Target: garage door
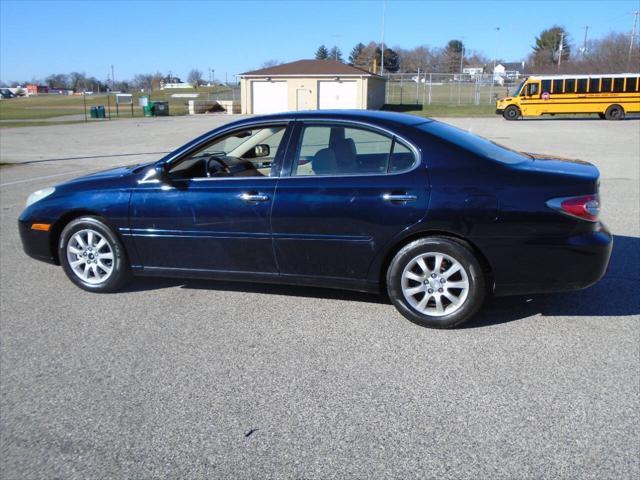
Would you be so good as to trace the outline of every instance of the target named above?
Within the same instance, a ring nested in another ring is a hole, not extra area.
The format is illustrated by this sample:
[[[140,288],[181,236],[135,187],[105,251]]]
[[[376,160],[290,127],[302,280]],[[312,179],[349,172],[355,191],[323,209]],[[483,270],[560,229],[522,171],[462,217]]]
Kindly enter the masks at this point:
[[[252,112],[255,114],[263,114],[288,111],[287,82],[252,82]]]
[[[319,81],[319,109],[353,109],[358,108],[357,99],[357,83],[354,81],[345,81],[341,82],[333,81]]]

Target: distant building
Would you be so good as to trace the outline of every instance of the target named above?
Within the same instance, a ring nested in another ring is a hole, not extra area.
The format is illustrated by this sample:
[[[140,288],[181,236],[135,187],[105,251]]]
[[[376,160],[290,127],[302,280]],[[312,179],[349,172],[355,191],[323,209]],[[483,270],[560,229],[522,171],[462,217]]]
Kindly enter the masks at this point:
[[[167,76],[162,79],[160,83],[160,88],[164,90],[165,89],[186,89],[193,88],[193,85],[189,83],[184,82],[183,83],[179,77],[171,76]]]
[[[463,68],[463,74],[465,74],[470,76],[472,80],[476,80],[477,77],[481,76],[484,72],[484,67],[482,66],[474,66],[472,67],[467,67]]]
[[[8,88],[0,88],[0,98],[5,99],[13,98],[16,97],[16,94]]]
[[[496,65],[493,72],[494,80],[499,81],[498,79],[507,80],[517,80],[526,73],[525,64],[524,60],[521,62],[506,62],[500,63]]]
[[[242,113],[261,114],[297,110],[350,109],[379,109],[385,104],[385,78],[359,68],[333,60],[300,60],[294,62],[283,64],[241,74],[241,97]]]
[[[26,87],[26,91],[28,96],[49,93],[49,87],[45,85],[32,84],[28,84]]]

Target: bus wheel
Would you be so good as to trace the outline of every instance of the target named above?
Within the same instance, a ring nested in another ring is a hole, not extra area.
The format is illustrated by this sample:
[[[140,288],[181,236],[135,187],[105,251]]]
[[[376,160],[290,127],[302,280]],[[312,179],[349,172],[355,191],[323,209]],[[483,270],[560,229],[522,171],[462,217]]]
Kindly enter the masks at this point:
[[[601,119],[605,119],[606,117],[604,113],[598,113],[599,118]]]
[[[511,105],[506,108],[503,113],[503,117],[507,120],[516,120],[520,117],[521,113],[517,106]]]
[[[624,119],[625,115],[625,113],[622,107],[618,105],[612,105],[607,108],[607,109],[605,113],[605,118],[608,120],[620,120]]]

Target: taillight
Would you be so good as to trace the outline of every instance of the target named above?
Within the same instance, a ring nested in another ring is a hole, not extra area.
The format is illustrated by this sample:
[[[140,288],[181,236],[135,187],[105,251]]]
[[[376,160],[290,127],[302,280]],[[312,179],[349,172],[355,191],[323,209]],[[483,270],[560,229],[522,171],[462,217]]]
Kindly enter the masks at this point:
[[[600,211],[600,207],[599,196],[596,194],[592,194],[588,195],[569,197],[555,198],[546,202],[547,206],[559,212],[572,217],[588,221],[597,222]]]

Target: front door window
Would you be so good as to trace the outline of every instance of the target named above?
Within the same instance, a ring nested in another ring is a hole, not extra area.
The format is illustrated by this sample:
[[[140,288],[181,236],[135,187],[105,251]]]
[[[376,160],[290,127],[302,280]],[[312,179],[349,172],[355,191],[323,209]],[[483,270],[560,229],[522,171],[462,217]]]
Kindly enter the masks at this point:
[[[168,174],[175,180],[211,177],[215,178],[234,177],[261,177],[273,175],[273,163],[281,144],[284,132],[285,126],[268,127],[247,129],[234,132],[222,138],[217,139],[171,165]]]

